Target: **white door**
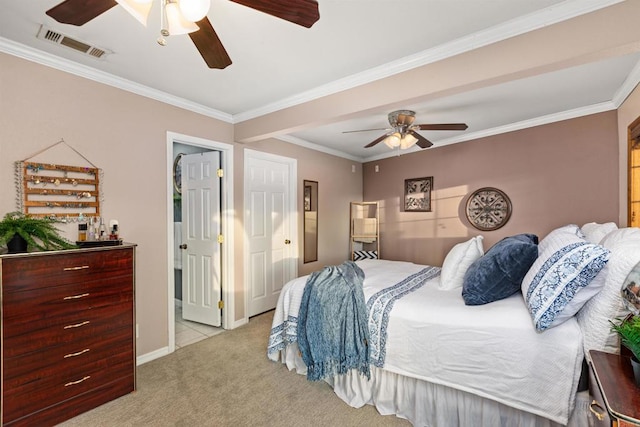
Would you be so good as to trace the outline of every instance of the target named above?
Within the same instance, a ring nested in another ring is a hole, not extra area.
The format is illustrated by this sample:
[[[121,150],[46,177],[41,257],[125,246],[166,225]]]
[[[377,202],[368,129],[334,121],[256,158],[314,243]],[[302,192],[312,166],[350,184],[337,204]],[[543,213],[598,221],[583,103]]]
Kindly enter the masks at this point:
[[[247,266],[247,279],[249,286],[249,317],[275,308],[281,290],[285,283],[295,278],[297,271],[297,254],[295,240],[297,224],[295,220],[295,160],[245,149],[245,231],[248,243]]]
[[[220,152],[213,151],[183,156],[181,162],[182,176],[181,180],[182,190],[182,237],[183,264],[182,275],[183,319],[215,326],[221,326],[221,310],[218,304],[221,299],[221,252],[218,238],[221,232],[220,199],[220,184],[218,174],[220,167]]]

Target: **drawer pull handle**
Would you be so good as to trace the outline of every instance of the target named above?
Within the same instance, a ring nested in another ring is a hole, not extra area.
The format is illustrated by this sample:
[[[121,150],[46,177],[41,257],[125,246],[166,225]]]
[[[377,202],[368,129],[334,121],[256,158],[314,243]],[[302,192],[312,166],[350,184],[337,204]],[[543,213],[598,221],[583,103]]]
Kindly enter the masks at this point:
[[[63,271],[72,271],[85,269],[89,269],[91,267],[87,265],[82,265],[84,266],[68,267],[64,268]]]
[[[90,349],[88,348],[81,351],[74,353],[72,353],[64,355],[64,359],[65,358],[75,357],[83,354],[90,351]]]
[[[90,323],[90,321],[83,321],[83,322],[71,325],[64,326],[64,329],[68,329],[80,327]]]
[[[593,400],[589,407],[589,409],[595,416],[601,422],[604,418],[604,411],[601,405],[595,400]],[[597,407],[600,412],[594,409],[594,406]]]
[[[64,300],[69,300],[82,298],[86,297],[90,295],[90,293],[84,293],[82,294],[70,296],[67,296],[62,299]]]
[[[86,380],[91,378],[90,376],[86,376],[81,379],[76,381],[69,382],[64,385],[66,387],[78,384]]]

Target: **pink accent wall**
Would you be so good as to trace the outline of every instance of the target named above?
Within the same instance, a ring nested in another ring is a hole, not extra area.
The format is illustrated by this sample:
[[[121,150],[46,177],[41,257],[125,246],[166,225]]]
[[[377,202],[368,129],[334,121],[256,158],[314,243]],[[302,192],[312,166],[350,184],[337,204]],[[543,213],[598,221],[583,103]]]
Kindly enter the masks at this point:
[[[404,260],[440,266],[447,252],[455,244],[480,234],[484,236],[485,251],[503,237],[520,233],[535,233],[541,238],[554,228],[571,223],[582,225],[587,222],[619,222],[619,176],[617,112],[611,111],[457,144],[430,149],[363,164],[364,200],[380,202],[381,257],[385,259]],[[481,232],[469,224],[464,213],[467,199],[472,192],[481,187],[497,187],[506,193],[512,201],[513,211],[509,222],[498,230]],[[405,179],[434,176],[434,190],[432,194],[432,212],[403,212],[403,188]]]

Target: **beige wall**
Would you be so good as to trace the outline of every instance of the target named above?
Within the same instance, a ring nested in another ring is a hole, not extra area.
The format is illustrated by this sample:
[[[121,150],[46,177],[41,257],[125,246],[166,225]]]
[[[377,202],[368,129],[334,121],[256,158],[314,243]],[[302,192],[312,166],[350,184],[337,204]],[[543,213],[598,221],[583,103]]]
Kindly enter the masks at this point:
[[[628,126],[640,116],[640,88],[638,85],[618,109],[619,163],[620,163],[619,176],[619,193],[620,203],[619,222],[624,225],[628,224]]]
[[[445,255],[454,244],[479,234],[485,236],[484,244],[486,249],[505,236],[525,232],[537,234],[541,238],[555,227],[570,223],[582,224],[592,221],[618,221],[619,206],[617,114],[612,111],[453,145],[450,145],[364,164],[364,201],[380,201],[381,209],[381,257],[387,259],[405,260],[441,266]],[[501,229],[489,232],[481,232],[469,225],[464,214],[466,199],[471,192],[485,186],[496,187],[507,193],[513,203],[513,213],[508,223]],[[433,210],[429,213],[403,212],[402,205],[404,179],[434,176]],[[379,172],[374,172],[377,164]]]
[[[29,157],[62,139],[104,172],[103,188],[104,198],[102,213],[108,219],[119,219],[122,237],[137,244],[136,308],[140,334],[137,351],[139,356],[160,350],[168,345],[167,312],[168,301],[167,228],[167,190],[166,149],[167,131],[235,145],[234,152],[234,200],[236,212],[242,212],[243,196],[243,148],[247,147],[298,158],[298,179],[314,179],[320,182],[320,227],[329,233],[321,239],[318,264],[298,267],[301,273],[346,258],[348,251],[347,232],[332,228],[330,224],[348,224],[348,201],[362,196],[361,166],[357,165],[356,173],[351,173],[352,162],[274,140],[253,145],[233,144],[233,125],[15,57],[0,53],[0,184],[0,215],[16,209],[16,189],[14,183],[14,162]],[[235,253],[236,321],[244,317],[243,217],[237,216],[235,230]],[[83,160],[64,144],[34,160],[61,163],[69,159],[76,165]],[[66,237],[76,240],[74,224],[62,227]]]

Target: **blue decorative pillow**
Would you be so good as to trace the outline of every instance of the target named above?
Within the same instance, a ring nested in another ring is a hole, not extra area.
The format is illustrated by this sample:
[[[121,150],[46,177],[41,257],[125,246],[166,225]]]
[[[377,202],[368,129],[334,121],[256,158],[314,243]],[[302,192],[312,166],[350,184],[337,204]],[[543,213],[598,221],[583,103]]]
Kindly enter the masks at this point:
[[[466,305],[481,305],[509,297],[520,290],[523,279],[538,256],[538,236],[531,234],[521,234],[504,238],[493,246],[481,257],[470,266],[464,277],[462,295]]]
[[[556,229],[547,235],[540,244],[540,255],[524,278],[522,285],[522,292],[535,326],[536,330],[540,332],[560,324],[570,318],[595,294],[600,290],[604,282],[598,283],[592,279],[605,267],[611,251],[601,246],[587,242],[582,236],[577,226],[573,224]]]

